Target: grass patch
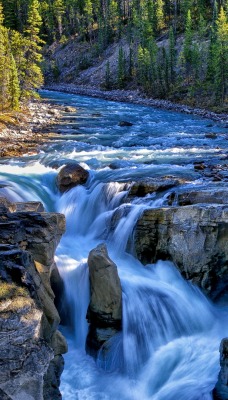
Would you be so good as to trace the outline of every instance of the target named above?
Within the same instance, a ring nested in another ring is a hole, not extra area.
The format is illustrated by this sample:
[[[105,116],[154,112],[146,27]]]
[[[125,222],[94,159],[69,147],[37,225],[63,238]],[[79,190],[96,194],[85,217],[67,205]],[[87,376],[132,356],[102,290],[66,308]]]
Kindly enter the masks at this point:
[[[0,301],[4,300],[11,299],[18,296],[26,297],[28,296],[28,292],[26,288],[20,287],[18,286],[14,283],[9,283],[1,281],[0,282]]]

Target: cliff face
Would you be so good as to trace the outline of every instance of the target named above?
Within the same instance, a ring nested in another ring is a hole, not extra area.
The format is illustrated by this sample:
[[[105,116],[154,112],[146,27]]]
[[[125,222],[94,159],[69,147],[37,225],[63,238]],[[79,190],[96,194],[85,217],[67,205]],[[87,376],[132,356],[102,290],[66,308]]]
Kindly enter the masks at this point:
[[[65,229],[65,219],[63,215],[52,213],[44,213],[41,203],[10,204],[6,199],[0,198],[0,205],[0,398],[16,400],[22,399],[31,400],[53,400],[62,398],[59,390],[60,376],[63,369],[63,361],[62,354],[67,351],[67,345],[61,333],[57,330],[60,320],[57,310],[54,304],[54,295],[50,283],[51,276],[56,273],[56,266],[54,262],[54,252]]]
[[[159,259],[173,261],[185,278],[200,286],[203,290],[214,299],[224,293],[227,288],[228,264],[228,250],[227,246],[228,234],[228,205],[210,204],[199,204],[190,206],[153,209],[145,211],[139,220],[136,227],[135,234],[135,247],[137,255],[142,262],[146,264],[155,262]]]

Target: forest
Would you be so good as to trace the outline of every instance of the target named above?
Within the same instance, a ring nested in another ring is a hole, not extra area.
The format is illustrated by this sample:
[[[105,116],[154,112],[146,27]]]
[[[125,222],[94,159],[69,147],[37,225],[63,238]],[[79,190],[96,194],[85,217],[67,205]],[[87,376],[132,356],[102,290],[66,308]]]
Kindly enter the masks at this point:
[[[109,61],[106,64],[105,80],[103,84],[103,89],[126,88],[133,83],[148,96],[174,100],[185,99],[194,105],[196,99],[204,105],[219,111],[227,109],[228,53],[228,24],[227,20],[228,0],[94,0],[3,0],[0,4],[0,98],[2,110],[9,108],[17,109],[21,100],[30,98],[44,82],[43,73],[42,51],[56,41],[61,46],[66,46],[67,41],[72,39],[81,43],[87,43],[91,46],[94,59],[102,54],[113,43],[120,42],[118,55],[116,76],[111,75]],[[84,69],[92,61],[83,56]],[[58,75],[58,66],[52,65],[54,75]],[[125,46],[120,45],[124,40]]]

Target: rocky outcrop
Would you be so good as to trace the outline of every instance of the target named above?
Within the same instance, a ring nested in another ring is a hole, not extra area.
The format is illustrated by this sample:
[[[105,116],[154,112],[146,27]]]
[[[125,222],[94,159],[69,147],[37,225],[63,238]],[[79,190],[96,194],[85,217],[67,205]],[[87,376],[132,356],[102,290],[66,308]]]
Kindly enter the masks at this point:
[[[97,351],[102,345],[104,343],[119,331],[121,330],[122,318],[122,291],[120,281],[115,263],[109,258],[106,246],[105,244],[101,244],[91,251],[89,255],[88,261],[90,281],[90,289],[91,295],[90,302],[87,313],[87,319],[90,324],[90,328],[87,340],[87,349],[90,354],[95,355]]]
[[[57,177],[57,186],[59,189],[61,193],[65,192],[78,185],[80,185],[85,184],[87,180],[89,175],[88,171],[81,167],[79,164],[75,163],[69,163],[61,169]]]
[[[180,184],[181,183],[183,183],[183,179],[178,179],[174,177],[164,177],[162,178],[149,178],[133,182],[131,186],[128,194],[128,198],[130,199],[134,197],[143,197],[150,193],[158,192],[162,192],[174,187]]]
[[[191,190],[187,192],[178,193],[174,192],[169,195],[168,201],[169,205],[179,205],[181,206],[197,204],[201,203],[214,204],[227,204],[228,202],[228,189],[225,187],[219,189],[215,188],[203,190]]]
[[[213,398],[216,400],[227,400],[228,398],[228,338],[226,338],[222,340],[220,347],[220,362],[221,368],[216,386],[213,393]]]
[[[60,321],[59,315],[54,304],[54,295],[50,283],[50,278],[52,271],[55,267],[54,260],[54,253],[57,245],[65,229],[65,219],[63,215],[51,213],[29,211],[29,202],[25,206],[25,211],[15,211],[18,205],[1,201],[0,206],[4,203],[5,210],[1,209],[0,220],[0,364],[0,388],[3,398],[14,400],[24,399],[29,400],[56,400],[61,398],[59,390],[59,379],[63,366],[62,354],[67,351],[67,346],[64,338],[57,329]],[[42,205],[38,204],[35,208],[42,209]],[[19,210],[24,209],[20,203]],[[31,204],[31,209],[34,209],[34,204]]]
[[[154,262],[160,259],[173,261],[186,279],[190,280],[198,285],[208,294],[214,299],[221,295],[226,291],[228,283],[228,205],[206,205],[200,204],[190,206],[163,208],[146,210],[138,221],[135,231],[135,247],[136,253],[140,260],[145,264]]]

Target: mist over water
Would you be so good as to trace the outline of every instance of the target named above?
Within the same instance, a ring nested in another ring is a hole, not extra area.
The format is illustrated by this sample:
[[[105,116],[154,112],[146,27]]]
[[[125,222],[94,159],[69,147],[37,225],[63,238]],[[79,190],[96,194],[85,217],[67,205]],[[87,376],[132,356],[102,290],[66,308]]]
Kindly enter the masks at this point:
[[[206,132],[211,131],[210,121],[191,116],[144,107],[58,93],[43,92],[43,96],[56,103],[76,106],[75,115],[66,115],[61,124],[56,127],[56,136],[53,141],[44,146],[40,154],[19,159],[0,161],[0,196],[4,195],[13,201],[40,200],[48,211],[56,211],[66,214],[67,230],[57,250],[56,261],[61,275],[64,279],[67,305],[70,311],[70,329],[62,328],[69,342],[69,352],[65,357],[65,368],[61,381],[63,400],[211,400],[211,392],[216,382],[219,369],[219,341],[228,334],[228,309],[215,306],[195,287],[183,279],[171,262],[158,261],[155,265],[144,266],[134,257],[133,232],[138,218],[146,208],[167,205],[167,191],[160,196],[151,195],[129,202],[128,195],[130,182],[137,178],[172,176],[184,178],[184,187],[206,187],[207,183],[194,171],[193,162],[199,160],[213,160],[223,164],[226,150],[225,130],[214,124],[213,132],[220,133],[213,143],[204,137]],[[100,351],[97,362],[85,353],[85,342],[88,328],[86,314],[89,302],[89,280],[87,262],[89,251],[104,241],[107,245],[109,254],[118,267],[123,293],[123,331],[112,338]],[[89,171],[90,176],[86,185],[76,187],[61,195],[57,190],[55,181],[58,170],[53,169],[52,165],[61,165],[70,160],[75,160]],[[123,119],[133,123],[132,127],[119,127],[118,123]]]

